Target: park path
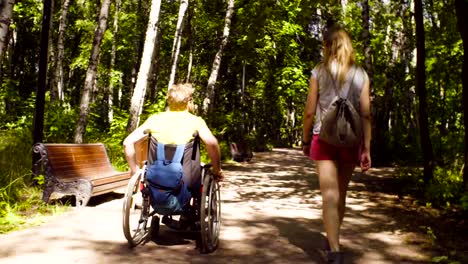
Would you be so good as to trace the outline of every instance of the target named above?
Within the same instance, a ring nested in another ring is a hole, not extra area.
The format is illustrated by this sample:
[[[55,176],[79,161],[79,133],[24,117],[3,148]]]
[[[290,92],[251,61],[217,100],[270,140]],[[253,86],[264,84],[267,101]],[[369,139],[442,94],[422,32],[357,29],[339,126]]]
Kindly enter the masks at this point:
[[[256,153],[251,163],[228,164],[224,166],[226,177],[222,185],[222,225],[219,249],[212,254],[200,255],[195,247],[195,241],[162,227],[160,239],[132,249],[128,248],[121,226],[121,209],[123,201],[123,191],[92,198],[88,207],[51,217],[44,224],[0,236],[0,263],[87,263],[242,263],[322,263],[322,250],[324,242],[320,205],[321,201],[316,173],[312,163],[304,157],[298,149],[275,149],[270,152]],[[342,244],[346,253],[346,263],[430,263],[431,254],[429,241],[412,222],[414,216],[407,212],[399,203],[396,195],[386,193],[379,187],[387,183],[392,173],[392,169],[373,169],[364,175],[356,171],[350,186],[347,211],[342,230]]]

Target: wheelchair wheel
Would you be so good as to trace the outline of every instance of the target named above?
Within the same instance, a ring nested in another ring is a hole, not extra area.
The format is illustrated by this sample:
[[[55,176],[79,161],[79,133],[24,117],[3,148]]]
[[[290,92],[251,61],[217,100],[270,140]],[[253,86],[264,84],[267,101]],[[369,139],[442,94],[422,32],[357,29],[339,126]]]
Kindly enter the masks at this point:
[[[141,170],[133,175],[128,183],[124,199],[123,210],[123,228],[124,234],[130,246],[133,247],[143,242],[147,239],[150,230],[147,225],[150,206],[149,201],[149,197],[144,197],[140,189],[140,177],[143,177],[144,170]]]
[[[205,175],[203,183],[203,189],[201,197],[200,219],[201,233],[201,253],[209,253],[214,251],[218,246],[219,240],[219,236],[221,221],[221,209],[220,190],[218,182],[214,180],[213,175],[209,172]]]

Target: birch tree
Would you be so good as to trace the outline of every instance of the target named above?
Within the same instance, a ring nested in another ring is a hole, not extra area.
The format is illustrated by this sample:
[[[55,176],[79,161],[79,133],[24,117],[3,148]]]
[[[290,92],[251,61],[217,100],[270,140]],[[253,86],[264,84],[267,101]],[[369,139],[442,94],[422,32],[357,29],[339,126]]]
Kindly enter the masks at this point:
[[[151,61],[154,52],[155,42],[157,35],[157,24],[159,20],[160,8],[161,4],[161,0],[152,0],[151,3],[150,17],[148,23],[145,40],[141,62],[135,87],[131,100],[131,104],[129,114],[129,119],[127,125],[127,132],[131,132],[138,126],[139,122],[139,118],[142,111],[143,104],[147,86],[148,78],[150,71],[151,65]]]
[[[187,73],[185,81],[190,82],[192,68],[193,62],[193,55],[194,41],[193,34],[192,23],[194,16],[195,8],[192,4],[190,9],[190,7],[189,6],[187,22],[188,20],[188,28],[187,26],[188,32],[187,37],[189,41],[189,56],[187,68]]]
[[[168,86],[168,90],[170,89],[174,82],[177,69],[178,60],[181,42],[182,30],[182,26],[186,11],[187,11],[188,4],[188,0],[181,0],[179,9],[178,18],[175,34],[172,48],[171,69],[170,77]]]
[[[207,88],[207,96],[203,103],[203,109],[205,113],[210,111],[214,97],[215,90],[214,89],[220,67],[222,55],[227,44],[230,31],[231,20],[234,13],[234,0],[228,0],[227,12],[226,13],[223,34],[222,38],[221,43],[213,61],[212,70],[208,81]]]
[[[121,6],[121,0],[115,0],[115,9],[113,25],[113,35],[111,51],[110,72],[110,77],[109,86],[107,90],[108,117],[109,124],[113,121],[113,110],[114,94],[114,90],[116,79],[117,72],[115,72],[115,67],[117,48],[117,42],[118,24]]]
[[[74,143],[82,143],[87,124],[90,107],[91,94],[94,86],[97,73],[97,69],[99,58],[101,45],[104,34],[107,27],[107,22],[109,11],[110,4],[110,0],[103,0],[99,15],[99,21],[95,31],[92,49],[88,67],[86,74],[84,87],[81,99],[80,106],[80,113],[79,118],[75,132]]]
[[[53,83],[52,87],[51,98],[52,100],[57,99],[63,102],[64,96],[64,79],[63,64],[65,47],[64,46],[64,41],[66,33],[68,11],[70,6],[71,0],[64,0],[62,6],[61,14],[59,20],[59,31],[57,39],[57,54],[55,67],[54,71],[55,71]]]
[[[7,36],[9,31],[12,14],[13,8],[15,1],[16,0],[3,0],[1,1],[0,2],[0,73],[2,67],[1,67],[3,59],[3,54],[6,48],[8,40]]]

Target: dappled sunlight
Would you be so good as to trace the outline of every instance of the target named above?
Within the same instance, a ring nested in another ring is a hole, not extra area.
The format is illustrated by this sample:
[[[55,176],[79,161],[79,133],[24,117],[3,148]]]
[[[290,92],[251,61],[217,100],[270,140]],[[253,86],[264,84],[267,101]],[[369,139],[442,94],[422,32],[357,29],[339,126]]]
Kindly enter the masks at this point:
[[[275,149],[271,152],[263,153],[256,153],[253,160],[249,163],[237,164],[227,168],[226,179],[222,189],[225,204],[224,208],[231,206],[234,212],[239,212],[231,215],[223,215],[228,219],[235,217],[242,219],[251,220],[260,217],[276,217],[293,221],[297,219],[308,219],[312,224],[314,232],[321,234],[323,230],[321,218],[321,199],[318,182],[318,178],[312,162],[302,155],[301,150],[291,150]],[[393,217],[403,209],[398,206],[398,196],[393,193],[380,192],[382,184],[392,184],[393,170],[386,168],[374,168],[364,174],[357,169],[350,184],[348,195],[346,216],[342,228],[342,244],[346,251],[351,251],[353,262],[358,263],[366,263],[370,260],[381,263],[393,263],[397,261],[411,262],[429,261],[432,252],[420,251],[426,242],[420,240],[417,244],[408,246],[406,238],[402,233],[404,228],[407,233],[411,228],[401,227],[401,219]],[[249,227],[239,229],[238,222],[236,227],[222,236],[230,236],[232,231],[239,232],[231,236],[248,238],[252,233],[246,231]],[[309,238],[299,238],[308,243],[321,244]],[[311,226],[310,223],[302,227]],[[229,230],[229,226],[224,227]]]
[[[221,183],[222,219],[219,248],[211,254],[200,254],[197,248],[199,236],[193,233],[174,232],[163,225],[157,238],[133,249],[129,249],[122,232],[121,211],[123,199],[121,193],[94,201],[91,206],[69,212],[42,226],[17,232],[0,241],[0,263],[21,263],[63,259],[64,255],[77,263],[238,263],[322,263],[325,240],[321,214],[321,198],[318,179],[313,163],[297,149],[275,149],[271,152],[255,153],[251,162],[224,164],[225,180]],[[346,213],[341,232],[341,243],[347,255],[346,263],[420,263],[428,261],[438,253],[430,250],[430,242],[422,229],[414,224],[419,216],[402,204],[397,195],[391,192],[393,170],[381,168],[362,173],[358,170],[353,176],[348,193]]]

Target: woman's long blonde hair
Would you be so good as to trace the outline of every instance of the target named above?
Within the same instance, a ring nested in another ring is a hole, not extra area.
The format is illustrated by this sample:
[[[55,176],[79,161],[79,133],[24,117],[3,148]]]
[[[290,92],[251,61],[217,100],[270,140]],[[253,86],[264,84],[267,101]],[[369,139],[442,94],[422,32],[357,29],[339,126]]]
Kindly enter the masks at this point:
[[[324,35],[323,40],[324,44],[324,49],[323,53],[324,57],[323,62],[326,68],[332,73],[332,62],[336,62],[338,67],[336,68],[338,78],[340,83],[344,83],[347,74],[349,69],[355,62],[355,55],[350,36],[345,30],[338,26],[332,26]]]

